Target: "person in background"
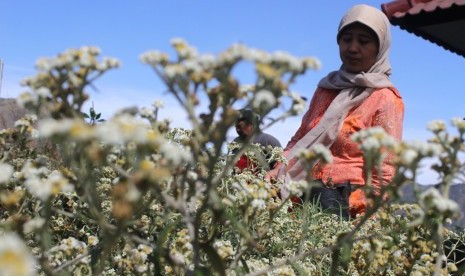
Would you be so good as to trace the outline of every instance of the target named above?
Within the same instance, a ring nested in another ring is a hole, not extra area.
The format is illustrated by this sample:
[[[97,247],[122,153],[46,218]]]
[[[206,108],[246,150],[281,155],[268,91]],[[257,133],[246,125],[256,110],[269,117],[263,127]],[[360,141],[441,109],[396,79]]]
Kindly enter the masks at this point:
[[[304,179],[309,174],[323,185],[334,187],[349,183],[348,205],[352,217],[365,212],[367,204],[363,190],[359,188],[366,184],[363,170],[364,162],[361,150],[358,145],[351,140],[351,135],[363,129],[379,126],[398,141],[402,140],[402,131],[404,112],[404,104],[401,96],[390,79],[391,71],[389,60],[389,52],[391,45],[390,23],[387,18],[379,9],[366,5],[355,5],[341,19],[336,37],[339,48],[339,53],[342,64],[339,70],[331,72],[321,79],[310,103],[309,109],[302,118],[301,124],[284,149],[284,156],[290,161],[284,170],[291,179],[298,180]],[[322,144],[330,150],[333,157],[333,162],[321,167],[316,166],[310,171],[305,171],[300,163],[294,156],[300,150],[316,144]],[[372,184],[379,190],[380,185],[389,183],[395,172],[392,155],[388,154],[381,167],[380,179],[377,172],[373,174]],[[274,169],[268,172],[267,178],[273,181],[282,170],[284,165],[278,164]],[[326,200],[322,196],[321,201]]]
[[[262,148],[265,158],[269,158],[268,146],[275,147],[282,147],[279,141],[273,136],[269,134],[262,132],[259,127],[259,123],[260,119],[259,115],[248,109],[239,110],[239,116],[237,120],[235,125],[238,136],[232,141],[240,144],[246,143],[251,138],[251,144],[259,144]],[[236,162],[236,167],[242,170],[245,168],[253,168],[255,165],[243,154],[237,163]],[[276,164],[276,162],[270,162],[265,169],[268,170],[272,169]]]

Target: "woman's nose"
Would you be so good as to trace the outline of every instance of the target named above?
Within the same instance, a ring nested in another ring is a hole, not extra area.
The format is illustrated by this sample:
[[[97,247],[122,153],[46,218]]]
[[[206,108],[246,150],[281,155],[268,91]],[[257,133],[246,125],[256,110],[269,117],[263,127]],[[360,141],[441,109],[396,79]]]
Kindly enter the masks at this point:
[[[348,46],[348,50],[351,52],[357,52],[359,48],[359,44],[355,41],[351,41],[353,42],[350,42]]]

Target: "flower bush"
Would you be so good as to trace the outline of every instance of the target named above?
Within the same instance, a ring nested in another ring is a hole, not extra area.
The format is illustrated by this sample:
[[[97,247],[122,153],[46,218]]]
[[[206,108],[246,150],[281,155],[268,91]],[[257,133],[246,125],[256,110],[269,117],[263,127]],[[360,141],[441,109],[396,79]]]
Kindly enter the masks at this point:
[[[240,108],[251,108],[263,117],[272,117],[268,126],[304,110],[306,102],[290,88],[298,76],[320,67],[317,58],[296,58],[285,52],[269,53],[238,44],[217,55],[202,54],[182,39],[174,39],[172,43],[176,56],[171,59],[167,53],[152,51],[140,55],[141,61],[152,68],[187,115],[191,124],[191,129],[171,129],[168,121],[157,118],[163,103],[157,101],[150,107],[123,110],[103,121],[93,108],[90,115],[82,112],[83,105],[89,98],[87,90],[99,76],[119,66],[119,62],[111,58],[99,59],[100,49],[93,47],[74,48],[52,58],[41,58],[37,63],[38,75],[23,82],[31,90],[18,98],[18,103],[31,113],[15,123],[15,128],[0,130],[0,275],[212,275],[336,275],[418,275],[431,274],[442,275],[459,270],[464,261],[459,254],[465,240],[465,233],[451,231],[444,226],[461,215],[456,203],[448,199],[450,185],[458,178],[463,180],[465,169],[460,156],[464,151],[465,122],[455,118],[452,123],[458,131],[458,136],[449,135],[444,122],[433,122],[429,127],[435,136],[429,142],[397,143],[381,129],[366,129],[352,136],[364,153],[367,175],[371,176],[387,153],[395,156],[397,171],[392,182],[375,191],[369,181],[365,188],[370,207],[364,215],[348,221],[321,211],[317,206],[307,203],[300,208],[292,208],[289,199],[280,199],[281,180],[273,184],[266,182],[263,162],[285,162],[281,149],[263,149],[249,142],[243,145],[226,144],[226,134],[234,125]],[[432,167],[440,174],[439,191],[431,189],[417,194],[418,204],[399,204],[401,186],[415,181],[420,161],[436,156],[438,162]],[[252,63],[258,78],[253,85],[241,85],[233,70],[241,63]],[[298,155],[309,164],[331,161],[323,147],[317,146]],[[287,188],[292,195],[298,195],[311,186],[306,182],[291,182]],[[239,171],[233,166],[244,153],[254,165]],[[207,111],[199,111],[200,103],[206,103]]]

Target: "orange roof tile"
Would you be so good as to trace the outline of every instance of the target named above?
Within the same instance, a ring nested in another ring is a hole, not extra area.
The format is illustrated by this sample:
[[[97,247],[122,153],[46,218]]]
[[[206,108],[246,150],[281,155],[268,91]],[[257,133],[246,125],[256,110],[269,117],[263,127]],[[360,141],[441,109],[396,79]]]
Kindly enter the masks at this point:
[[[382,4],[381,9],[387,16],[393,25],[396,25],[403,29],[445,48],[445,49],[465,57],[465,0],[398,0]]]

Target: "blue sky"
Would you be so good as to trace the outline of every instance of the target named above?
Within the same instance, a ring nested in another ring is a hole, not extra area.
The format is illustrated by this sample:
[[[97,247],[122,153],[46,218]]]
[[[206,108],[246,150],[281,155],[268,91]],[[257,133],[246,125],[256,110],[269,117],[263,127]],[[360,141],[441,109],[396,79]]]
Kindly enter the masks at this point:
[[[26,89],[18,85],[20,80],[35,73],[34,64],[38,57],[53,56],[69,48],[93,45],[102,48],[102,55],[118,58],[122,63],[122,67],[103,76],[96,84],[99,91],[90,93],[96,109],[108,117],[119,108],[133,105],[148,106],[156,99],[164,99],[166,108],[161,111],[161,116],[172,118],[174,126],[186,126],[185,117],[169,96],[164,93],[164,87],[150,68],[139,61],[139,55],[148,50],[155,49],[174,54],[168,41],[176,37],[184,38],[201,52],[216,54],[226,49],[233,43],[241,42],[251,47],[269,51],[283,50],[300,57],[315,56],[321,60],[323,67],[318,71],[311,71],[299,78],[292,89],[311,99],[318,80],[330,71],[338,69],[340,65],[335,35],[341,16],[353,5],[363,3],[379,8],[384,1],[319,1],[297,0],[285,1],[255,0],[251,1],[189,0],[156,1],[152,0],[131,1],[89,0],[71,1],[53,0],[17,0],[0,2],[0,57],[5,63],[1,97],[15,97]],[[431,136],[426,129],[427,122],[436,119],[449,120],[453,117],[465,117],[465,91],[463,87],[465,78],[465,59],[393,25],[391,56],[392,80],[402,95],[405,103],[404,140],[425,140]],[[274,135],[285,145],[300,124],[300,116],[270,128],[268,132]],[[253,75],[244,74],[241,78],[246,83],[253,80]],[[430,182],[430,174],[425,171],[422,182]]]

